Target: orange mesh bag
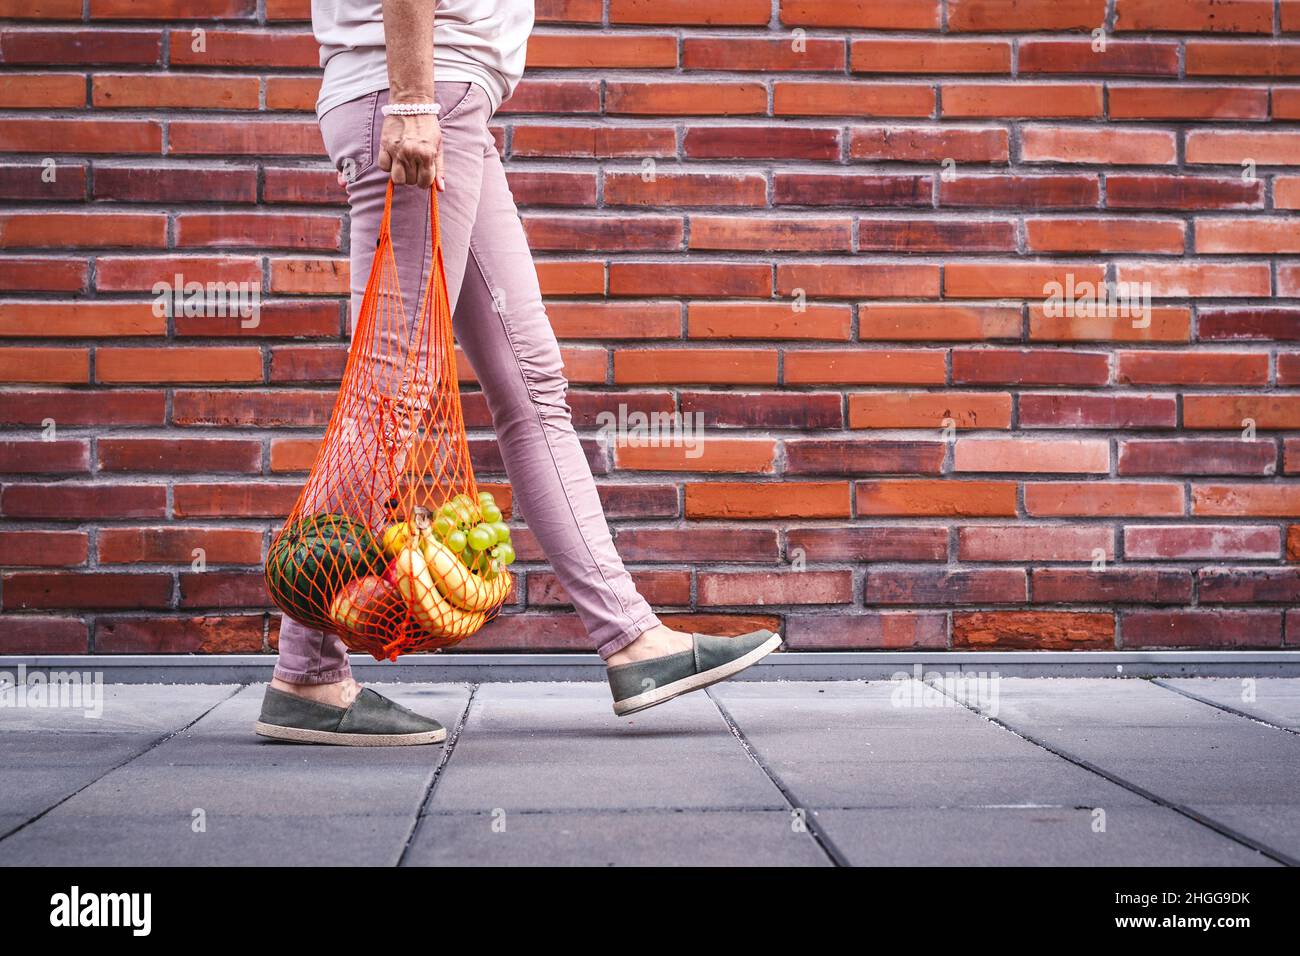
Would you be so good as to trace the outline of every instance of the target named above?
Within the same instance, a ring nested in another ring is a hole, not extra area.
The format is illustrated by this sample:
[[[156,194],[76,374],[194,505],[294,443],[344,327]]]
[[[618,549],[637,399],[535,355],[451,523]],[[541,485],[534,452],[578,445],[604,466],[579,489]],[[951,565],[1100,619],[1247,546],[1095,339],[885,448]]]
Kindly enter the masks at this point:
[[[309,477],[287,521],[272,542],[265,568],[267,587],[278,608],[302,624],[337,633],[349,648],[391,661],[403,652],[439,649],[466,639],[498,613],[512,586],[510,532],[491,494],[478,492],[472,471],[456,373],[452,323],[439,238],[436,194],[430,189],[433,265],[412,319],[402,301],[390,229],[393,187],[390,182],[374,258],[334,410]]]

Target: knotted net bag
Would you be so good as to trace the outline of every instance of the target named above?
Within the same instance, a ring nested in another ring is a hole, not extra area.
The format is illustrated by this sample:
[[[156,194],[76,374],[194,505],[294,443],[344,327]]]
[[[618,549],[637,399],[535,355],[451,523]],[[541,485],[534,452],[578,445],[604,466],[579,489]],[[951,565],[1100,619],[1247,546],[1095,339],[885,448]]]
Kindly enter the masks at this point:
[[[390,182],[373,262],[335,405],[310,474],[283,528],[273,538],[264,571],[274,604],[301,624],[337,633],[350,649],[392,660],[401,653],[446,648],[473,634],[498,613],[512,586],[510,533],[492,496],[478,491],[471,465],[456,373],[452,323],[439,236],[436,193],[430,188],[432,264],[417,308],[409,314],[403,303],[391,235],[392,186]]]

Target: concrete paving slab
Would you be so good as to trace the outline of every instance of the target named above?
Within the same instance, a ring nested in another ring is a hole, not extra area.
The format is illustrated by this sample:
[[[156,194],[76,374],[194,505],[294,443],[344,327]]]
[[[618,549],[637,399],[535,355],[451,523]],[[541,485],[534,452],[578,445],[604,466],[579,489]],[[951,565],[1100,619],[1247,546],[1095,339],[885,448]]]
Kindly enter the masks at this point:
[[[1300,731],[1300,678],[1191,678],[1187,679],[1164,679],[1156,682],[1197,698],[1241,712],[1273,725]]]
[[[6,840],[0,848],[0,866],[252,866],[275,865],[337,866],[345,865],[390,866],[396,864],[411,828],[410,816],[380,815],[365,816],[280,814],[269,816],[207,814],[205,832],[193,832],[193,820],[186,814],[142,814],[127,812],[108,817],[63,815],[43,818]]]
[[[405,865],[624,866],[825,866],[831,863],[806,831],[795,830],[789,811],[659,811],[540,813],[508,813],[503,817],[486,814],[438,814],[424,817],[406,858]],[[494,832],[494,822],[505,828]]]
[[[785,809],[780,793],[744,751],[707,695],[693,694],[629,718],[613,715],[608,687],[589,683],[521,684],[480,685],[470,708],[462,735],[434,791],[431,810],[505,811],[642,808]]]
[[[413,765],[432,766],[441,758],[441,747],[360,748],[288,744],[255,736],[252,728],[259,715],[265,684],[247,686],[185,731],[137,760],[135,766],[240,766],[261,767],[336,768],[342,773],[353,767],[357,772],[384,773],[388,767]],[[451,733],[469,701],[469,685],[376,684],[371,686],[378,692],[411,709],[439,720]]]
[[[797,805],[808,807],[936,807],[1032,805],[1087,807],[1148,802],[1053,755],[962,707],[900,707],[890,682],[853,685],[830,694],[816,683],[789,682],[770,686],[769,695],[755,694],[751,685],[718,685],[711,689],[759,756],[793,794]]]
[[[1110,682],[1097,680],[1024,681],[1012,679],[1003,683],[1000,718],[1019,731],[1178,806],[1202,808],[1209,819],[1221,821],[1214,808],[1273,803],[1290,806],[1300,804],[1300,737],[1215,708],[1146,682]],[[1291,828],[1285,820],[1262,821],[1247,814],[1235,814],[1232,830],[1291,859],[1300,859],[1300,827]],[[1129,723],[1114,719],[1116,710],[1127,712]],[[1137,723],[1142,714],[1148,715],[1149,723]]]
[[[157,736],[180,728],[232,694],[238,685],[105,684],[102,688],[102,712],[100,717],[89,716],[85,706],[68,707],[0,706],[0,736],[10,732],[71,733],[107,733],[135,732]],[[11,691],[8,700],[14,699]]]
[[[1105,816],[1105,832],[1094,832],[1094,816],[1091,810],[1060,808],[993,809],[954,808],[946,809],[917,808],[822,810],[815,815],[817,823],[851,864],[862,866],[995,866],[1046,865],[1065,866],[1275,866],[1269,859],[1166,808],[1128,806],[1111,808]]]

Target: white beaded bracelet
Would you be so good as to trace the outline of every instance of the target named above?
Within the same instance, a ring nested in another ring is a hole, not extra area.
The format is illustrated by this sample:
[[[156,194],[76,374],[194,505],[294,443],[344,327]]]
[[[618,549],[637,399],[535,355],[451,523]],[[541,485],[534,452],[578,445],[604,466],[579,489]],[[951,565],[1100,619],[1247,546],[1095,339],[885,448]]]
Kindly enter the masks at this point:
[[[381,106],[381,113],[386,116],[392,114],[407,116],[412,115],[438,115],[441,107],[436,103],[391,103]]]

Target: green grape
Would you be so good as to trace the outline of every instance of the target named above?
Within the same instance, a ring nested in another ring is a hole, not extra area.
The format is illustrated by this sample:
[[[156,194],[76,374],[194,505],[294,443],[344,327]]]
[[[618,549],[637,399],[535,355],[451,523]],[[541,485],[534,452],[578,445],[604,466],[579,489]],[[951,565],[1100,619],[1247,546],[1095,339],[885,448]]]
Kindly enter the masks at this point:
[[[510,542],[511,538],[511,534],[509,526],[503,521],[498,520],[492,523],[492,527],[496,535],[496,540],[500,543]]]
[[[493,503],[489,503],[482,506],[482,518],[485,523],[489,524],[493,524],[501,521],[503,516],[500,508]]]
[[[468,535],[468,540],[470,547],[477,551],[485,551],[497,542],[495,535],[490,528],[481,524],[472,529]]]
[[[458,510],[455,504],[450,501],[444,503],[439,510],[439,514],[447,517],[453,520],[457,519]]]
[[[515,561],[516,555],[513,546],[508,543],[503,543],[497,545],[491,552],[493,557],[498,560],[504,565],[510,565]]]
[[[435,534],[441,539],[446,540],[449,535],[455,530],[455,525],[453,521],[449,516],[440,514],[434,522],[432,527]]]
[[[482,491],[478,493],[478,498],[480,506],[487,504],[494,504],[495,502],[494,496],[490,492]]]
[[[447,536],[445,540],[446,546],[455,553],[459,554],[465,551],[468,543],[467,535],[462,530],[453,530]]]

